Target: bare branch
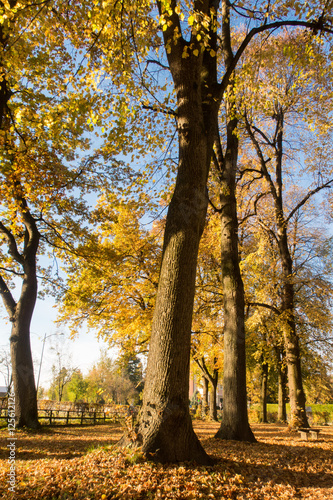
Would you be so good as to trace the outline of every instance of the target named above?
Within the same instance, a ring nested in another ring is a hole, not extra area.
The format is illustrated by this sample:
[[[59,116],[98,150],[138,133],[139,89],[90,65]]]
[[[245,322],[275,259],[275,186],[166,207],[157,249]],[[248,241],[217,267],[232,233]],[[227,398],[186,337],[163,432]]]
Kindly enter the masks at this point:
[[[157,112],[163,113],[168,115],[177,116],[177,112],[169,108],[165,108],[165,109],[159,107],[155,105],[148,105],[142,104],[142,108],[147,110],[151,110]]]
[[[146,62],[147,65],[151,64],[155,64],[166,70],[170,70],[171,69],[167,66],[156,60],[150,59],[146,60]]]
[[[293,216],[313,195],[317,193],[321,190],[326,188],[330,188],[333,182],[333,178],[331,180],[324,184],[308,192],[306,196],[302,199],[290,213],[286,219],[286,223],[290,222],[289,221]]]

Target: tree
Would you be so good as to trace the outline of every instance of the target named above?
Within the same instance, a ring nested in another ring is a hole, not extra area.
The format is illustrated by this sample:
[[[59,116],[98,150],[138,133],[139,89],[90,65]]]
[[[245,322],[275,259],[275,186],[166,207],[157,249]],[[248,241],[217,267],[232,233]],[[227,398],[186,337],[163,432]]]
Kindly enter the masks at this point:
[[[329,187],[333,181],[328,179],[322,182],[316,187],[309,190],[288,213],[285,208],[283,184],[284,158],[284,145],[285,121],[292,116],[295,108],[299,104],[292,88],[300,86],[296,79],[296,70],[289,67],[289,71],[285,68],[282,82],[278,81],[273,101],[272,108],[267,110],[267,115],[272,112],[272,122],[265,128],[256,123],[255,117],[250,117],[247,112],[245,118],[246,129],[258,156],[259,164],[259,171],[267,183],[273,200],[274,214],[274,227],[268,222],[267,227],[276,242],[281,262],[281,277],[283,282],[281,308],[281,315],[284,319],[283,331],[286,360],[288,371],[289,393],[291,408],[291,426],[308,427],[305,405],[305,397],[302,380],[299,339],[296,326],[295,311],[295,291],[293,258],[289,243],[288,226],[292,218],[310,198],[322,189]],[[292,39],[291,43],[295,51],[301,48]],[[281,37],[277,37],[278,43],[281,44]],[[270,85],[274,86],[274,80],[270,80]],[[268,70],[268,80],[271,75]],[[264,159],[269,154],[269,160]],[[272,164],[271,169],[268,163]]]
[[[74,374],[78,372],[77,368],[72,366],[71,359],[71,355],[67,351],[67,347],[64,341],[57,341],[55,347],[50,348],[55,352],[56,360],[51,368],[53,377],[50,387],[49,392],[50,398],[54,400],[63,401],[65,394],[65,389],[67,391],[67,387],[68,383],[72,380]]]
[[[89,372],[86,379],[89,385],[88,388],[88,397],[93,399],[96,402],[104,401],[105,402],[111,402],[119,404],[129,404],[129,402],[135,402],[138,398],[138,393],[135,385],[126,373],[124,373],[123,368],[116,362],[109,358],[106,351],[101,351],[100,359],[97,361]]]
[[[257,213],[259,220],[254,217],[247,220],[248,234],[252,234],[251,244],[243,254],[242,269],[245,285],[248,316],[246,325],[248,334],[248,364],[250,371],[254,369],[252,360],[256,360],[261,366],[261,358],[269,363],[271,371],[276,374],[278,385],[278,419],[286,422],[287,377],[283,333],[284,318],[281,314],[281,300],[283,283],[280,278],[281,274],[281,266],[278,248],[274,239],[263,222],[268,220],[272,213],[270,199],[266,197],[266,204],[261,200]],[[330,262],[331,258],[330,245],[324,230],[318,226],[317,218],[315,228],[311,224],[314,214],[314,206],[307,204],[294,220],[290,221],[288,229],[289,243],[293,258],[293,282],[295,289],[295,322],[300,342],[300,354],[302,361],[302,376],[308,389],[312,383],[318,385],[315,381],[311,382],[311,374],[317,373],[312,364],[314,359],[318,359],[318,369],[325,352],[331,352],[331,328],[332,316],[329,304],[332,292]],[[292,190],[292,197],[288,196],[287,187],[284,187],[284,198],[287,206],[295,202],[296,192]],[[264,191],[263,185],[258,186],[260,194]]]
[[[50,174],[60,163],[60,155],[64,155],[65,142],[58,139],[59,157],[53,153],[53,148],[48,146],[42,132],[46,127],[44,120],[51,120],[54,115],[48,107],[45,91],[52,92],[50,84],[38,84],[38,72],[27,70],[33,58],[40,59],[40,70],[45,72],[50,57],[62,65],[64,61],[57,49],[40,36],[34,25],[32,32],[36,39],[29,44],[25,30],[38,11],[36,6],[30,6],[14,2],[1,4],[2,21],[0,30],[1,44],[1,69],[2,73],[0,121],[1,133],[1,189],[2,209],[0,225],[1,245],[7,244],[8,255],[1,253],[0,293],[12,325],[12,330],[10,339],[14,389],[16,400],[16,425],[38,426],[36,394],[30,345],[30,323],[37,296],[37,271],[36,256],[40,241],[40,233],[37,226],[38,215],[32,212],[27,200],[27,194],[32,191],[28,188],[27,171],[37,192],[42,184],[36,175],[38,169],[44,171],[43,183],[50,178]],[[11,274],[22,277],[22,287],[19,300],[15,300],[9,288]],[[45,189],[40,192],[40,207],[46,208],[50,202]],[[38,97],[32,98],[29,84],[39,87]],[[21,77],[23,73],[30,82],[25,89],[26,83]],[[27,62],[22,72],[22,53]],[[67,71],[62,68],[58,76],[63,78]],[[28,113],[24,107],[27,102],[30,104]],[[64,178],[59,178],[58,191]],[[37,112],[43,109],[36,122]],[[59,37],[55,36],[54,42],[60,42]],[[57,107],[56,100],[52,106]]]
[[[120,356],[118,360],[120,374],[124,377],[129,379],[132,383],[138,396],[135,401],[136,405],[139,401],[139,396],[144,386],[144,377],[142,363],[138,356],[134,353],[127,352],[126,355]]]
[[[82,401],[86,399],[88,388],[88,382],[83,376],[82,372],[78,368],[73,374],[67,386],[67,391],[68,399],[73,402]]]
[[[61,295],[61,321],[65,321],[69,324],[74,335],[83,322],[92,329],[112,347],[118,348],[124,356],[130,353],[146,352],[149,339],[152,316],[158,280],[158,269],[161,252],[159,230],[156,225],[149,230],[142,228],[141,220],[146,216],[149,200],[144,196],[140,199],[125,200],[113,193],[109,192],[99,198],[92,215],[94,227],[82,242],[79,252],[67,260],[67,284],[65,293]]]
[[[217,389],[218,379],[218,367],[216,366],[217,360],[215,357],[213,361],[213,373],[211,373],[207,367],[204,357],[199,358],[195,357],[194,359],[201,371],[203,376],[204,385],[203,408],[204,412],[204,405],[207,405],[208,401],[208,388],[210,383],[211,388],[210,395],[209,414],[211,419],[217,421],[216,393]]]
[[[245,11],[246,16],[252,17],[257,25],[244,36],[218,82],[217,52],[218,48],[218,13],[221,6],[226,21],[230,7],[228,1],[195,1],[188,6],[186,2],[168,1],[163,0],[156,3],[159,13],[165,51],[176,97],[176,111],[162,106],[162,110],[176,119],[179,149],[177,178],[166,221],[161,268],[154,315],[142,412],[137,431],[145,452],[162,461],[180,461],[193,459],[206,464],[209,460],[193,431],[188,406],[188,387],[191,328],[197,257],[200,239],[204,226],[208,200],[206,187],[213,147],[217,132],[218,112],[231,75],[245,49],[255,35],[264,30],[276,29],[286,24],[307,26],[319,30],[327,24],[326,13],[321,9],[310,11],[297,5],[296,19],[288,20],[290,10],[279,4],[268,10],[262,6],[253,12]],[[228,23],[224,21],[222,32],[223,51],[231,44],[231,35]],[[150,59],[150,64],[156,63],[158,67],[164,69],[167,65]],[[226,188],[233,190],[232,175],[226,178],[232,182]],[[269,15],[279,20],[268,23]],[[237,261],[238,257],[234,255],[232,260]]]
[[[222,276],[224,323],[223,331],[224,337],[224,368],[223,377],[224,397],[223,420],[215,437],[223,439],[230,439],[256,441],[249,425],[247,410],[246,379],[244,288],[239,265],[238,226],[236,195],[236,180],[239,144],[237,133],[238,120],[236,114],[235,87],[235,74],[232,74],[229,79],[225,100],[226,143],[224,152],[219,133],[215,138],[214,163],[220,188],[221,246],[221,264]],[[222,33],[224,34],[222,50],[225,67],[229,68],[233,65],[234,56],[231,44],[230,15],[230,6],[225,2],[222,9]]]
[[[157,1],[164,43],[176,97],[176,111],[168,109],[164,111],[175,117],[177,124],[179,151],[177,178],[166,221],[160,276],[153,322],[142,411],[138,428],[138,435],[145,452],[162,461],[181,461],[191,459],[204,463],[210,462],[193,431],[188,408],[188,393],[189,359],[192,313],[194,297],[196,264],[200,237],[204,227],[207,205],[206,185],[216,133],[218,110],[230,77],[246,47],[256,34],[264,30],[275,29],[285,24],[306,26],[318,29],[326,25],[326,15],[321,10],[310,12],[298,7],[296,19],[291,21],[286,17],[290,12],[274,5],[274,10],[267,12],[262,8],[257,11],[248,13],[259,25],[250,30],[240,42],[219,83],[217,76],[217,13],[220,8],[220,1],[195,1],[188,9],[184,3],[173,1]],[[224,43],[231,45],[230,32],[225,23],[222,38]],[[267,23],[267,15],[277,16],[279,21]],[[306,14],[312,19],[320,19],[324,22],[303,20]],[[224,12],[230,9],[227,1],[222,1]],[[159,68],[165,68],[165,64],[155,61]]]
[[[112,121],[105,136],[106,143],[82,159],[91,144],[86,135],[100,125],[96,117],[97,112],[107,120],[121,116],[116,125],[118,145],[126,155],[129,147],[126,132],[126,118],[129,114],[120,101],[107,111],[105,104],[110,108],[110,93],[102,98],[96,80],[96,69],[92,55],[95,31],[86,26],[86,17],[81,15],[76,3],[54,3],[51,8],[48,2],[34,4],[13,1],[1,3],[0,48],[0,67],[3,76],[0,91],[0,149],[1,155],[0,184],[1,208],[0,231],[1,257],[0,293],[12,327],[10,338],[14,388],[16,400],[16,426],[38,427],[36,392],[30,343],[30,324],[37,298],[38,276],[54,285],[58,280],[51,270],[40,265],[39,255],[49,253],[73,252],[87,226],[89,211],[85,196],[115,181],[122,181],[129,171],[121,171],[122,162],[113,162],[114,150]],[[21,279],[22,284],[18,298],[15,297],[14,286]],[[71,15],[76,22],[71,24],[67,20]],[[77,37],[77,30],[82,30],[81,37]],[[80,51],[86,53],[81,58]],[[110,168],[105,168],[106,161]]]
[[[181,2],[157,2],[163,34],[164,45],[177,99],[176,117],[179,142],[179,160],[176,184],[167,215],[159,283],[153,320],[143,404],[138,430],[146,453],[153,453],[156,459],[163,461],[179,461],[193,459],[203,463],[209,461],[193,432],[188,409],[188,389],[190,337],[195,284],[195,272],[200,238],[203,230],[207,207],[206,186],[213,148],[217,133],[218,111],[231,76],[241,56],[253,37],[259,32],[279,27],[285,24],[312,26],[318,26],[317,22],[310,23],[298,18],[304,15],[303,9],[298,11],[296,20],[285,20],[268,23],[265,13],[261,10],[252,15],[261,25],[250,30],[240,42],[234,55],[228,59],[222,78],[218,83],[217,60],[218,41],[217,32],[217,13],[221,6],[224,19],[221,38],[222,50],[231,54],[230,5],[227,1],[194,1],[189,12]],[[244,407],[245,359],[243,355],[245,351],[242,321],[243,314],[238,323],[237,338],[232,338],[233,344],[240,342],[244,348],[233,350],[234,363],[242,362],[240,369],[241,377],[237,377],[238,390],[242,397],[241,417],[243,430],[251,437]],[[225,174],[227,192],[234,196],[233,169]],[[234,267],[234,274],[229,270],[225,260],[226,281],[237,281],[238,267]],[[234,238],[230,250],[230,262],[238,262],[238,253]],[[235,204],[229,204],[224,208],[231,213],[227,215],[236,225]],[[242,309],[242,292],[238,285],[240,292],[238,302]],[[187,24],[181,23],[188,11]],[[225,298],[226,310],[230,306]],[[237,226],[233,225],[235,238]],[[177,432],[175,436],[175,422],[177,422]],[[235,168],[233,159],[230,164]],[[230,231],[230,224],[225,228]]]
[[[8,387],[11,385],[11,371],[10,354],[7,350],[3,348],[0,352],[0,373],[2,376],[4,380],[5,386]]]

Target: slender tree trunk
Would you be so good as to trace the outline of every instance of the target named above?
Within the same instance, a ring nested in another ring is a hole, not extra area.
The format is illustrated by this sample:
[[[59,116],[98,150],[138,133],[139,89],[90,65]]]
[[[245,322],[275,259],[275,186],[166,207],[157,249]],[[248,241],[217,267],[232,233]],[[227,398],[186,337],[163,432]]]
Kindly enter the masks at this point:
[[[224,397],[223,420],[220,428],[215,437],[223,439],[251,441],[256,441],[250,428],[248,420],[246,382],[245,326],[244,289],[239,264],[238,239],[238,224],[235,189],[238,153],[238,140],[236,131],[238,122],[234,115],[235,100],[233,96],[234,90],[234,81],[232,77],[229,82],[228,91],[229,96],[226,100],[227,128],[227,144],[224,157],[222,152],[222,148],[218,139],[216,160],[220,176],[221,233],[221,258],[224,310]],[[230,2],[224,1],[222,5],[222,44],[225,63],[227,68],[232,64],[233,56],[231,45],[230,24]]]
[[[225,161],[224,178],[221,184],[221,193],[220,197],[222,209],[221,219],[222,229],[221,235],[222,263],[223,296],[224,304],[224,396],[223,419],[221,426],[215,437],[223,439],[251,441],[256,441],[248,423],[246,380],[245,329],[244,306],[244,289],[238,261],[238,223],[236,209],[235,186],[234,182],[236,169],[235,164],[237,157],[237,137],[230,131],[228,137],[230,142]],[[233,124],[229,122],[229,128],[234,129]]]
[[[215,377],[214,375],[213,383],[211,384],[210,397],[210,418],[215,421],[218,421],[217,414],[216,395],[217,391],[218,378],[218,374],[217,372]]]
[[[285,224],[280,223],[278,226],[278,239],[280,254],[282,265],[283,289],[282,300],[282,314],[284,318],[284,341],[288,378],[290,409],[290,420],[289,424],[291,428],[304,427],[309,427],[305,407],[306,401],[302,379],[299,339],[296,330],[294,306],[294,286],[292,281],[293,271],[292,261],[289,250],[287,232]],[[279,215],[282,215],[282,207],[279,211]],[[282,220],[281,216],[278,220]]]
[[[286,398],[286,385],[287,381],[286,378],[286,373],[284,372],[284,368],[280,369],[279,368],[278,379],[278,421],[284,423],[288,422],[287,421]]]
[[[281,314],[284,324],[283,331],[285,352],[288,375],[289,394],[291,410],[290,428],[305,427],[309,427],[305,406],[305,394],[303,389],[300,354],[299,341],[296,329],[294,300],[293,269],[293,263],[289,248],[287,231],[289,218],[284,215],[283,194],[283,174],[282,170],[283,150],[284,112],[278,102],[275,107],[275,112],[274,117],[276,124],[274,139],[275,163],[275,182],[268,170],[261,147],[250,124],[246,119],[246,126],[250,137],[257,152],[261,165],[261,171],[269,184],[271,193],[274,201],[275,213],[275,221],[277,228],[276,234],[271,230],[278,244],[282,268],[282,299]]]
[[[262,368],[261,391],[261,399],[262,413],[261,420],[264,424],[268,422],[267,413],[267,399],[268,377],[268,363],[264,362],[263,362],[261,366]]]
[[[220,203],[221,207],[221,256],[224,311],[224,393],[223,420],[220,428],[215,437],[223,439],[256,441],[248,423],[246,381],[245,327],[244,294],[244,288],[239,265],[238,242],[238,225],[235,190],[235,183],[238,149],[238,140],[236,135],[237,119],[230,119],[227,125],[227,147],[221,171]]]
[[[283,353],[282,348],[278,347],[275,349],[276,353],[277,362],[278,380],[278,421],[283,423],[287,422],[287,414],[286,410],[287,376],[286,369],[283,357]]]
[[[234,193],[232,193],[222,185],[221,203],[224,211],[221,216],[222,228],[221,244],[222,248],[222,272],[224,304],[224,399],[223,420],[216,437],[224,439],[255,441],[254,437],[248,422],[246,380],[245,334],[244,313],[244,292],[242,279],[240,273],[238,258],[237,227],[236,202]],[[226,184],[230,185],[228,180]]]
[[[209,380],[204,376],[202,377],[203,383],[203,389],[202,408],[202,417],[206,419],[207,413],[209,402],[209,397],[208,399],[209,391]]]
[[[214,357],[213,363],[214,367],[213,372],[213,376],[209,371],[206,364],[204,357],[201,357],[201,359],[195,358],[194,359],[197,364],[202,372],[203,376],[204,386],[204,391],[203,406],[204,404],[208,406],[208,385],[210,382],[211,386],[209,404],[209,412],[210,418],[217,421],[216,395],[217,390],[218,378],[218,370],[219,369],[215,368],[217,361]]]

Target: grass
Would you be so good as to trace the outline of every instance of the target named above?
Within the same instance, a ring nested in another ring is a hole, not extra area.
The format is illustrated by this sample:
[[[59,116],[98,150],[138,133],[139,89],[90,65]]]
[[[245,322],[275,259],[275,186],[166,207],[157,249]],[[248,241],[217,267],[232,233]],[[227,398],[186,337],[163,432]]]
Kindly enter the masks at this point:
[[[307,408],[311,408],[311,412],[308,413],[309,417],[309,421],[310,425],[327,425],[333,423],[333,404],[314,404],[310,405],[307,405]],[[272,422],[277,421],[278,409],[278,404],[267,404],[268,420]],[[261,408],[259,404],[254,404],[256,405],[252,405],[249,412],[250,418],[254,422],[259,422],[261,413]],[[288,416],[290,412],[290,406],[288,403],[286,406],[287,412]]]

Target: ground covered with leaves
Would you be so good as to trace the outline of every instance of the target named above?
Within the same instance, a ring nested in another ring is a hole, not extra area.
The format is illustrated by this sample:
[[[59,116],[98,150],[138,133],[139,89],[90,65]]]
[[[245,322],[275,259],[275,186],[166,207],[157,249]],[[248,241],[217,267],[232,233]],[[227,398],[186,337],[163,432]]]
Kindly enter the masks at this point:
[[[15,494],[8,493],[9,449],[10,438],[7,429],[0,430],[0,498],[12,499],[97,499],[101,500],[112,499],[262,499],[290,499],[333,500],[333,427],[321,427],[318,441],[301,441],[298,434],[287,432],[286,426],[257,424],[252,426],[258,442],[253,444],[215,440],[213,436],[219,424],[195,421],[195,428],[208,453],[217,459],[216,466],[204,467],[189,463],[166,466],[145,462],[139,450],[135,452],[124,449],[120,451],[114,446],[123,433],[121,425],[45,427],[40,432],[15,431],[16,487]]]

